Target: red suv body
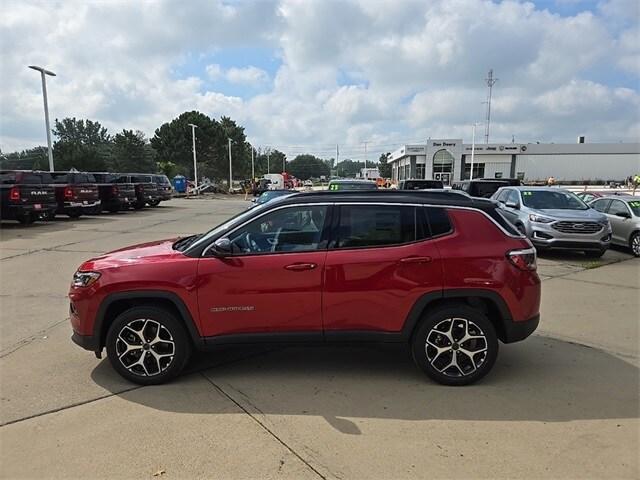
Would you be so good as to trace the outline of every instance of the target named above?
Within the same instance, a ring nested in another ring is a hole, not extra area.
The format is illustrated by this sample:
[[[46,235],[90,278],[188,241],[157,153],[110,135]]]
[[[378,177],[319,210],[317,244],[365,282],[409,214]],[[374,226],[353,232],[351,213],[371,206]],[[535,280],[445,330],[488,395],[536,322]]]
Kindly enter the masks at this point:
[[[454,385],[468,384],[487,374],[497,357],[498,340],[506,343],[522,340],[534,331],[539,322],[540,282],[535,270],[535,249],[498,212],[495,203],[454,193],[377,191],[371,192],[321,192],[290,195],[244,212],[203,235],[143,244],[115,251],[83,263],[76,274],[69,294],[73,341],[98,355],[105,346],[112,364],[123,377],[142,384],[160,383],[177,374],[188,360],[191,349],[204,349],[221,344],[267,342],[377,341],[409,343],[417,365],[438,382]]]

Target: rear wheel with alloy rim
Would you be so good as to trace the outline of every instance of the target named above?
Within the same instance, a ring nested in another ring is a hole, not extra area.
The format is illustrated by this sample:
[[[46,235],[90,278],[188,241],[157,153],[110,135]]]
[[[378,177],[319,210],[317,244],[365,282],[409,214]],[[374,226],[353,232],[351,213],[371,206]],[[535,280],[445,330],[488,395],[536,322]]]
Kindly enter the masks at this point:
[[[640,232],[637,232],[632,235],[630,242],[630,247],[634,256],[639,257],[640,257]]]
[[[412,350],[414,361],[430,377],[439,383],[447,385],[467,385],[479,380],[491,370],[497,357],[498,343],[494,326],[482,312],[468,306],[460,304],[444,307],[427,314],[412,339]]]
[[[123,377],[133,382],[144,385],[157,384],[163,383],[179,374],[186,364],[190,356],[191,348],[189,339],[182,323],[170,312],[159,307],[133,307],[118,316],[110,327],[107,336],[106,343],[107,353],[110,361],[115,370]]]

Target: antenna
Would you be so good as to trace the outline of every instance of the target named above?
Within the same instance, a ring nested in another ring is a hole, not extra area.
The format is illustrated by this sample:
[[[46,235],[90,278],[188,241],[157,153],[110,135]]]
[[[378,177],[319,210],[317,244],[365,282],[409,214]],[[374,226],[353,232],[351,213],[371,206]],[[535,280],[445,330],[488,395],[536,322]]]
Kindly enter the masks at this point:
[[[488,144],[489,142],[490,122],[491,112],[492,86],[499,80],[493,77],[493,69],[489,69],[488,76],[485,80],[488,87],[487,110],[486,118],[485,133],[485,144]]]

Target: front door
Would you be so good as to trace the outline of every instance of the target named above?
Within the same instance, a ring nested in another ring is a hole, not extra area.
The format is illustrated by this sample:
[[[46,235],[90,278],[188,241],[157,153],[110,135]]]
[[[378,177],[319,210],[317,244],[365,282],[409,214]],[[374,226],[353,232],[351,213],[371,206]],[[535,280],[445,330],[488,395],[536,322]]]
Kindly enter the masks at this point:
[[[339,209],[337,238],[333,239],[327,256],[323,302],[325,333],[341,331],[400,331],[411,308],[417,299],[425,293],[442,289],[442,272],[437,249],[429,239],[429,229],[424,216],[424,207],[397,205],[341,205]]]
[[[630,234],[633,227],[632,215],[626,203],[620,200],[613,199],[610,204],[607,211],[607,215],[612,227],[612,240],[617,244],[627,245]],[[626,215],[624,217],[620,215]]]
[[[326,256],[326,242],[323,231],[328,212],[328,205],[288,206],[271,211],[227,234],[232,246],[232,254],[225,257],[208,256],[201,259],[198,268],[198,302],[203,336],[211,336],[229,334],[283,332],[317,332],[321,335],[322,325],[321,304],[323,275]]]

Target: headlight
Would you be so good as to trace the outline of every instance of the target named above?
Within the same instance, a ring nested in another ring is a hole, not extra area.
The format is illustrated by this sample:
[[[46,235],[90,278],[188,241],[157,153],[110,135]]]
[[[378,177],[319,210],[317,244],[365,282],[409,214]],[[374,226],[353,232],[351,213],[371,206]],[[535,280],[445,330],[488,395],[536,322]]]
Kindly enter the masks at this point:
[[[534,214],[530,214],[529,216],[529,220],[533,222],[542,223],[550,223],[556,220],[552,219],[538,215]]]
[[[83,272],[77,271],[73,277],[72,286],[77,287],[85,287],[89,286],[99,279],[101,274],[97,272]]]

